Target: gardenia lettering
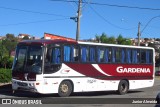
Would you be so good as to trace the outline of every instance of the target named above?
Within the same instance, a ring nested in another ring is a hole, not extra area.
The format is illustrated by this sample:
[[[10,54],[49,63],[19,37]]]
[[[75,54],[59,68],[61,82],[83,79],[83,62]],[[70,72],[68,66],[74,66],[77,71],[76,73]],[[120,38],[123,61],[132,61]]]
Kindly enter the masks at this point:
[[[118,68],[116,69],[118,73],[150,73],[151,72],[149,68],[123,68],[122,66],[118,66],[120,67],[116,67]]]

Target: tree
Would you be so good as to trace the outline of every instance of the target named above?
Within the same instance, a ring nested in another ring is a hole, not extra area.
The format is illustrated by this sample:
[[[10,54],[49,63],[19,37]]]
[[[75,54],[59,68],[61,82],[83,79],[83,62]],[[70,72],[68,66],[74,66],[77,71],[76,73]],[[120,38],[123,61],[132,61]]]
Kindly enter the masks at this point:
[[[3,49],[4,47],[2,41],[0,41],[0,63],[3,57]]]
[[[12,51],[16,49],[15,48],[18,42],[17,43],[17,38],[12,34],[6,34],[6,38],[7,39],[3,40],[3,44],[5,48],[6,48],[8,52],[8,56],[10,57]]]
[[[158,49],[157,48],[155,45],[156,44],[150,43],[149,42],[148,47],[150,47],[154,48],[156,52],[160,50]]]
[[[14,34],[6,34],[6,39],[10,41],[11,41],[15,40]]]
[[[105,33],[102,33],[101,37],[100,35],[100,39],[101,43],[107,43],[108,41],[107,35]]]
[[[8,52],[4,45],[3,41],[5,40],[1,40],[0,43],[0,68],[2,64],[3,63],[1,63],[4,56],[7,55]]]
[[[23,39],[24,40],[29,40],[29,37],[28,36],[24,36]]]
[[[96,34],[96,36],[95,37],[97,42],[100,43],[100,36]]]
[[[155,52],[160,53],[160,49],[157,49],[156,45],[152,43],[149,43],[148,46],[154,48],[155,50]],[[156,66],[159,67],[160,65],[160,54],[159,56],[155,56],[155,58]]]
[[[119,35],[117,39],[117,44],[126,45],[131,45],[131,43],[132,43],[130,39],[125,38],[124,39],[122,35]]]
[[[9,58],[8,56],[5,56],[3,57],[1,63],[3,68],[4,67],[6,69]]]
[[[124,39],[122,35],[119,35],[117,39],[117,44],[123,44],[121,43],[125,40]]]
[[[133,42],[129,39],[125,39],[125,42],[121,44],[126,45],[131,45],[132,43]]]
[[[110,36],[112,37],[109,37],[107,43],[112,44],[116,44],[116,40],[114,36]]]
[[[118,43],[116,44],[127,45],[131,45],[132,43],[132,41],[130,39],[124,38],[123,37],[121,34],[117,37],[117,40],[114,36],[108,37],[107,36],[105,33],[101,33],[103,34],[99,36],[100,35],[96,35],[96,41],[98,41],[102,43],[114,44]]]
[[[160,38],[157,38],[156,41],[160,41]]]

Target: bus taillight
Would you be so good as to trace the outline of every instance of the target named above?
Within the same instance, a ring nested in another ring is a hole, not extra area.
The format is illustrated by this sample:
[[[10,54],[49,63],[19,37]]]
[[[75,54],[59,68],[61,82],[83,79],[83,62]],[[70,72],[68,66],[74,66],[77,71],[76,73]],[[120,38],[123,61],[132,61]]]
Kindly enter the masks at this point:
[[[36,83],[36,85],[40,85],[40,83]]]

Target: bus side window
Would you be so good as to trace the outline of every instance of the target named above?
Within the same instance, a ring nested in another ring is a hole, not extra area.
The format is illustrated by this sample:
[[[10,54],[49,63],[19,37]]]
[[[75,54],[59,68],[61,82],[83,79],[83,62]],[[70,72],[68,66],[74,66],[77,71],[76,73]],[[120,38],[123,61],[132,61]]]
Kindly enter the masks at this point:
[[[121,59],[121,63],[125,63],[126,53],[125,54],[125,49],[121,49],[121,53],[119,54],[121,54],[121,58],[119,59]]]
[[[105,63],[109,63],[111,60],[111,52],[110,48],[106,47],[108,48],[103,47],[99,47],[97,48],[98,52],[97,55],[98,53],[97,58],[98,62],[101,63],[99,62]]]
[[[55,48],[53,49],[52,50],[52,63],[56,64],[60,64],[60,58],[61,60],[60,56],[61,58],[60,53],[60,48]]]
[[[97,50],[97,59],[98,63],[104,62],[104,58],[105,58],[104,54],[105,52],[105,48],[102,48],[98,47]]]
[[[152,57],[153,55],[152,51],[148,50],[146,52],[146,63],[148,64],[152,64],[153,60]]]
[[[106,63],[110,62],[111,58],[111,56],[110,49],[108,48],[106,48],[104,52],[104,62]]]
[[[78,46],[71,46],[71,60],[72,62],[76,62],[79,61],[79,50]]]
[[[112,62],[115,63],[116,61],[116,49],[114,48],[112,48]]]
[[[132,51],[132,63],[136,64],[139,63],[139,50],[135,49],[133,50]]]
[[[69,46],[64,46],[64,61],[66,62],[70,62],[71,60],[71,47]]]
[[[47,74],[57,72],[61,67],[61,51],[60,47],[53,47],[51,48],[50,48],[47,50],[45,62],[44,69],[44,73]]]
[[[51,62],[51,58],[52,48],[48,49],[47,52],[45,62]]]
[[[78,46],[70,45],[71,46],[68,45],[66,46],[64,46],[64,62],[75,62],[79,60],[79,56],[78,55],[79,53]]]
[[[131,56],[131,49],[127,49],[126,52],[126,62],[130,64],[131,62],[132,57]]]
[[[146,51],[145,50],[141,50],[141,54],[140,52],[141,58],[140,56],[141,60],[140,59],[141,63],[146,63]]]
[[[96,48],[94,47],[90,47],[89,52],[89,61],[91,62],[95,62],[96,60]]]
[[[116,54],[115,52],[116,58],[115,56],[116,60],[115,59],[116,63],[122,62],[121,61],[121,49],[119,48],[115,48],[115,50]]]
[[[49,49],[48,49],[46,57],[46,61],[44,62],[54,64],[59,64],[60,62],[60,58],[61,60],[60,55],[60,48],[51,48]]]
[[[80,48],[81,52],[81,61],[83,62],[87,62],[88,60],[89,52],[88,51],[88,47],[84,46],[81,46],[81,50]]]

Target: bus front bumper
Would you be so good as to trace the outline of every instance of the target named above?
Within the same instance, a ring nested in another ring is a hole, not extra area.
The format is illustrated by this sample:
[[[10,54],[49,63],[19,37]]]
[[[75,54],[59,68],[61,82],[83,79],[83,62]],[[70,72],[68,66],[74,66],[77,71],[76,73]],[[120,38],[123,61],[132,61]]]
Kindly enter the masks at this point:
[[[37,93],[41,93],[42,89],[40,85],[38,85],[40,86],[36,85],[36,82],[30,81],[24,81],[16,80],[12,80],[12,90],[20,90],[33,92]]]

